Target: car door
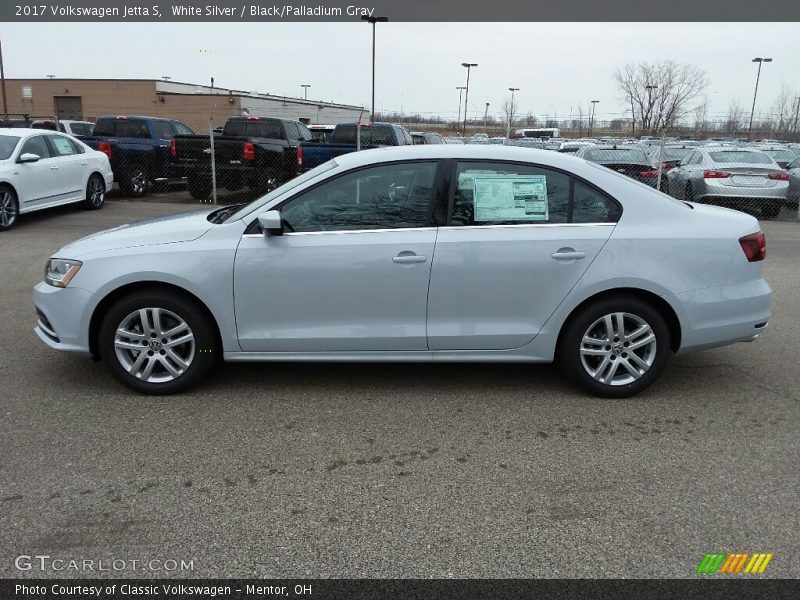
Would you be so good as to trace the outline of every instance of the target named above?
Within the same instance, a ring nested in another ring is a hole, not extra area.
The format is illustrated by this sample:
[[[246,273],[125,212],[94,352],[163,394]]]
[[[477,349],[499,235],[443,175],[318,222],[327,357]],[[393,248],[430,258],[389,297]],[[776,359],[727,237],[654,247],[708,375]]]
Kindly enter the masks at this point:
[[[428,308],[428,343],[431,350],[498,350],[522,347],[531,341],[581,277],[609,237],[620,214],[619,205],[596,189],[564,172],[531,165],[488,161],[458,161],[454,169],[449,225],[439,229],[431,277]]]
[[[46,136],[52,160],[57,167],[59,183],[61,191],[60,201],[69,201],[85,199],[90,166],[88,158],[83,148],[65,135],[51,134]]]
[[[19,195],[20,211],[24,212],[48,203],[58,198],[60,191],[60,183],[58,167],[50,157],[50,152],[44,134],[29,137],[21,143],[16,156],[15,185]],[[39,161],[20,163],[18,158],[25,154],[34,154],[39,156]]]
[[[279,208],[286,231],[283,235],[244,234],[238,248],[234,271],[235,307],[240,348],[247,352],[317,352],[426,351],[426,306],[430,272],[437,230],[430,223],[430,207],[438,165],[435,160],[374,165],[335,176],[283,203]]]

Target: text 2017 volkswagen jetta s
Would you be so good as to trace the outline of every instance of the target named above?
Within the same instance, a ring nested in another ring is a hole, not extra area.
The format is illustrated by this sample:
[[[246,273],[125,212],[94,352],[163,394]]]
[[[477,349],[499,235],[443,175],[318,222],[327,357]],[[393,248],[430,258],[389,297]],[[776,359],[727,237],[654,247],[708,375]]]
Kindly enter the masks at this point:
[[[437,145],[371,150],[342,156],[295,179],[248,205],[204,210],[116,228],[84,238],[57,251],[47,263],[45,278],[34,290],[38,336],[51,348],[86,353],[102,359],[117,378],[140,392],[173,393],[199,381],[219,357],[229,361],[278,361],[559,362],[569,377],[596,395],[618,397],[635,394],[656,381],[670,355],[752,340],[768,326],[772,291],[762,275],[766,241],[755,218],[739,212],[678,201],[603,167],[563,154],[510,147]]]

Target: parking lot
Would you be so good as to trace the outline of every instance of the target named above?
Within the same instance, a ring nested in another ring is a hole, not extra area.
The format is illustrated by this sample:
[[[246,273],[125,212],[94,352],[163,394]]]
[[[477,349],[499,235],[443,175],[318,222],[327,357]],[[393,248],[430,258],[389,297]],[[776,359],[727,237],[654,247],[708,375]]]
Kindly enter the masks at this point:
[[[674,358],[658,384],[631,400],[597,400],[563,382],[555,367],[510,365],[224,364],[203,386],[180,396],[147,398],[120,386],[100,363],[51,351],[35,337],[31,287],[41,279],[45,259],[59,246],[88,233],[123,223],[187,209],[181,203],[109,201],[102,211],[89,212],[69,207],[24,216],[15,229],[1,234],[0,323],[2,394],[0,405],[0,569],[1,577],[42,577],[56,572],[18,571],[13,562],[18,555],[47,555],[64,559],[193,560],[193,571],[120,572],[126,576],[272,577],[692,577],[706,551],[774,553],[765,577],[800,577],[798,527],[800,374],[800,228],[796,222],[764,222],[769,247],[765,274],[775,291],[769,332],[755,342]],[[61,572],[66,577],[109,574]]]

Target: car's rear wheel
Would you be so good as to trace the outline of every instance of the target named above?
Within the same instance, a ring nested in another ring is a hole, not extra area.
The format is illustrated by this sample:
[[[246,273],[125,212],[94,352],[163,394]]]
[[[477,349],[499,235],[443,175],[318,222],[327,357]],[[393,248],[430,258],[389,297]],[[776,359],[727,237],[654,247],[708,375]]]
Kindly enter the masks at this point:
[[[17,197],[13,190],[6,186],[0,186],[0,231],[5,231],[11,229],[16,223],[19,213],[19,206]]]
[[[688,202],[695,202],[695,196],[693,187],[691,183],[687,183],[685,189],[684,200]]]
[[[200,381],[208,372],[216,361],[217,346],[213,328],[209,324],[209,318],[195,302],[186,297],[169,291],[143,290],[126,296],[113,305],[104,317],[99,330],[98,345],[101,357],[115,377],[133,389],[150,394],[170,394],[184,390]]]
[[[150,182],[149,175],[146,168],[141,165],[131,165],[125,169],[120,185],[121,189],[126,195],[134,197],[141,197],[146,195],[150,186]]]
[[[105,183],[100,175],[95,173],[88,179],[86,194],[86,199],[83,204],[86,209],[91,210],[97,210],[103,207],[105,199],[105,191],[106,193]]]
[[[639,393],[656,381],[666,365],[671,349],[670,331],[664,318],[653,306],[638,298],[621,296],[607,298],[591,303],[574,315],[567,325],[561,338],[558,350],[558,360],[565,373],[575,382],[594,395],[611,398],[627,397]]]

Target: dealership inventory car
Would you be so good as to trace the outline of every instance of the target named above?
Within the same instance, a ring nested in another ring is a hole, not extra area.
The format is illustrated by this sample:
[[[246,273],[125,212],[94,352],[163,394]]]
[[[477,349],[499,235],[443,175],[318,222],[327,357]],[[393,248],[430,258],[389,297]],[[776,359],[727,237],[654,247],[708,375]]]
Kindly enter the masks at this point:
[[[0,231],[8,230],[16,224],[19,215],[65,204],[80,202],[88,209],[98,209],[103,206],[106,192],[113,184],[113,176],[107,155],[90,148],[82,142],[64,134],[37,129],[15,128],[11,129],[0,129]]]
[[[679,165],[667,172],[669,193],[675,197],[689,201],[717,204],[738,208],[759,209],[764,217],[775,217],[786,202],[790,176],[774,159],[762,151],[741,147],[722,147],[709,146],[697,148],[681,160]]]
[[[597,163],[651,186],[656,187],[658,176],[657,168],[654,168],[644,151],[638,147],[625,145],[585,145],[578,149],[575,156]]]
[[[157,394],[176,392],[198,382],[218,359],[241,361],[558,362],[571,379],[598,396],[625,397],[644,390],[658,378],[672,352],[684,353],[754,339],[767,328],[772,291],[762,275],[766,241],[755,218],[741,212],[679,201],[596,164],[559,153],[506,146],[436,145],[377,149],[343,155],[297,177],[250,204],[202,210],[115,228],[86,237],[60,249],[46,262],[45,279],[34,287],[38,337],[51,348],[91,355],[103,360],[116,378],[139,391]]]
[[[798,202],[800,199],[800,158],[797,158],[786,166],[790,179],[787,195],[787,205],[791,208],[798,209]]]

